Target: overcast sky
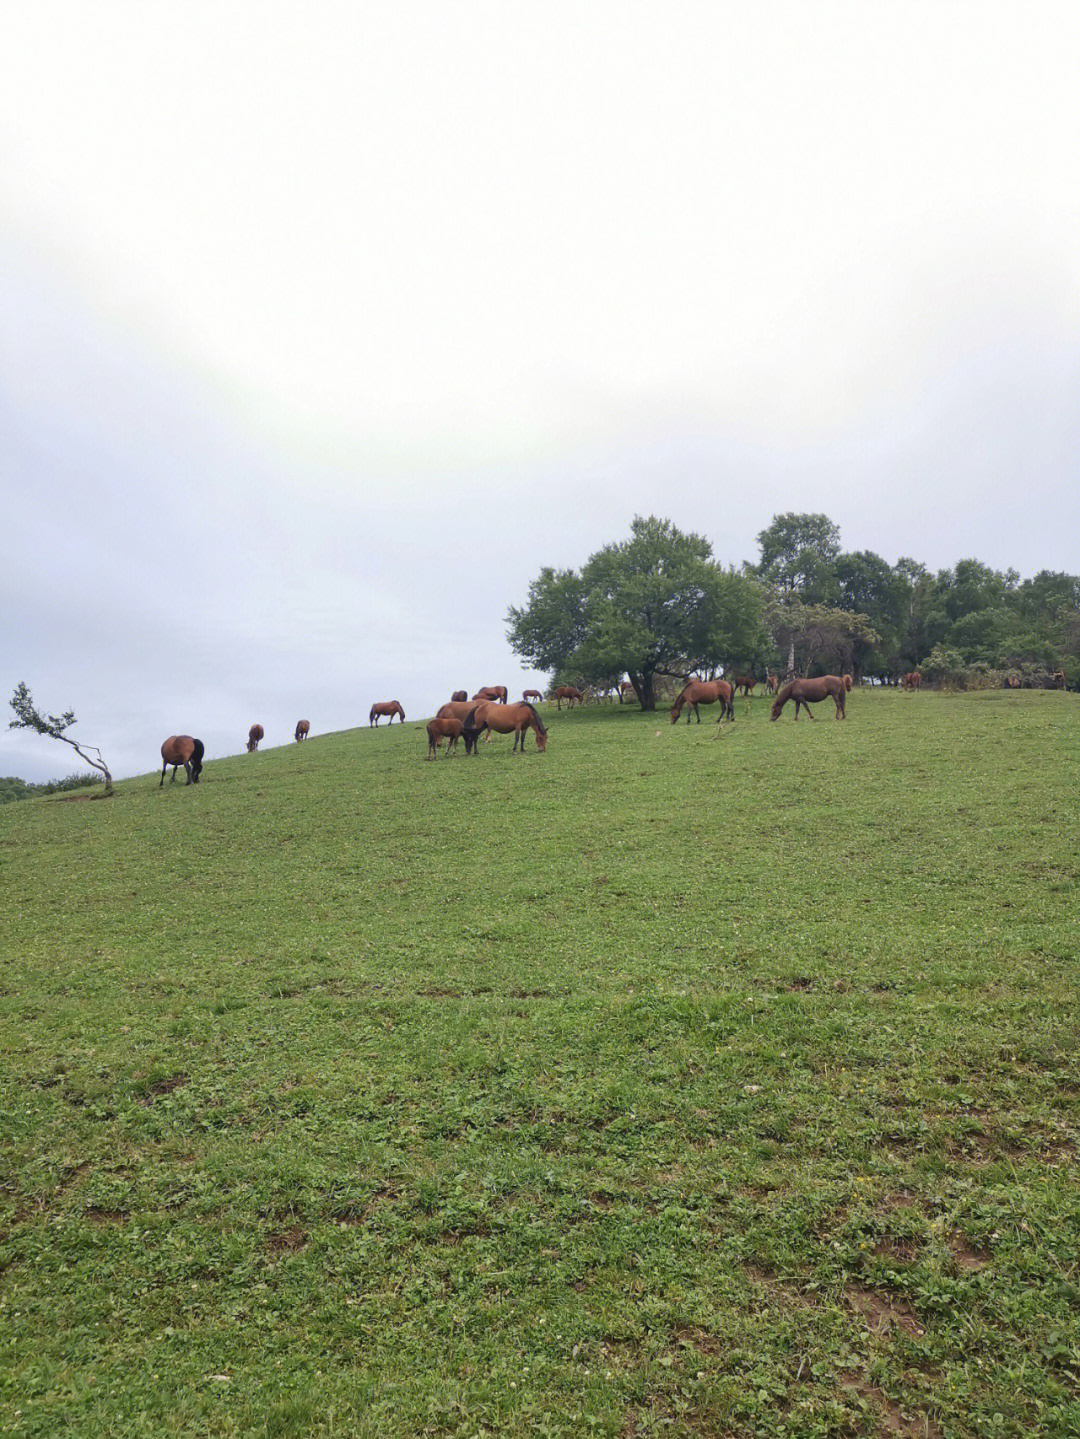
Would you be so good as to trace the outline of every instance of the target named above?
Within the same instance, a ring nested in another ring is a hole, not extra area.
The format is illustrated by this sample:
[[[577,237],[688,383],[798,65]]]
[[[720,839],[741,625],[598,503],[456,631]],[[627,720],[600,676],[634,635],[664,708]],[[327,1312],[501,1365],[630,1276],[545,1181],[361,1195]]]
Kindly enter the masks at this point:
[[[302,715],[316,733],[363,723],[373,699],[400,698],[410,718],[431,714],[452,688],[530,681],[505,640],[505,614],[543,564],[576,565],[646,512],[707,534],[724,563],[757,558],[755,535],[781,510],[823,510],[841,526],[843,545],[943,566],[972,555],[998,567],[1080,569],[1080,124],[1080,6],[1071,3],[686,3],[448,3],[49,4],[6,5],[0,28],[0,430],[5,508],[0,553],[0,700],[24,678],[42,707],[77,711],[76,735],[101,746],[116,775],[152,769],[165,735],[200,735],[210,756],[239,750],[253,720],[282,743]],[[0,772],[42,779],[77,767],[55,742],[3,730]]]

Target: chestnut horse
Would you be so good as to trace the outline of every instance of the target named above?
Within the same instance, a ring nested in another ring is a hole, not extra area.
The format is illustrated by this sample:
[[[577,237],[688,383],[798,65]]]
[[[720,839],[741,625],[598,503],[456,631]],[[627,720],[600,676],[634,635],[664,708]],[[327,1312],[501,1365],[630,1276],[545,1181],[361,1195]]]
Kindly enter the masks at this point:
[[[853,678],[850,673],[846,673],[841,677],[844,685],[845,692],[850,692],[853,687]]]
[[[506,733],[513,732],[515,737],[513,751],[524,753],[526,731],[531,728],[536,733],[536,749],[542,753],[546,748],[547,731],[534,707],[526,703],[503,704],[487,701],[477,704],[465,721],[464,732],[467,753],[477,754],[477,741],[480,733],[484,730]]]
[[[690,680],[678,696],[670,712],[671,723],[676,723],[684,706],[687,706],[687,723],[691,723],[691,709],[700,725],[699,705],[720,702],[721,708],[720,721],[726,717],[734,721],[733,686],[723,679],[714,681]]]
[[[734,691],[737,694],[741,691],[744,696],[748,698],[758,682],[751,676],[735,677],[732,682]]]
[[[369,715],[369,726],[373,725],[377,728],[379,717],[388,716],[391,725],[395,714],[403,725],[405,717],[403,708],[397,700],[387,702],[380,702],[372,705]]]
[[[436,718],[429,721],[427,725],[428,741],[428,758],[436,759],[439,746],[444,737],[448,740],[446,758],[452,752],[456,752],[457,744],[464,730],[462,721],[453,717]]]
[[[473,697],[475,702],[488,701],[496,701],[505,704],[508,698],[507,686],[490,686],[481,688]]]
[[[468,694],[466,690],[457,690],[452,693],[451,702],[464,702],[468,700]]]
[[[767,692],[775,696],[778,693],[779,683],[778,677],[767,671],[764,683]]]
[[[534,701],[541,702],[544,698],[540,691],[533,689],[526,689],[523,691],[522,702],[527,703]]]
[[[264,737],[264,730],[262,724],[255,724],[250,727],[248,739],[246,748],[249,753],[257,750],[258,744]]]
[[[906,674],[902,677],[901,684],[903,689],[917,690],[920,688],[922,676],[916,669]]]
[[[835,699],[837,721],[846,717],[845,704],[846,689],[843,679],[833,674],[809,679],[798,678],[786,684],[780,689],[771,709],[771,720],[777,720],[789,699],[795,700],[795,718],[797,722],[800,705],[805,708],[808,718],[813,719],[809,704],[818,702],[828,696]]]
[[[159,788],[163,785],[166,770],[170,764],[174,767],[171,782],[175,781],[177,768],[182,764],[185,769],[188,784],[198,783],[204,757],[204,746],[202,741],[186,735],[175,735],[168,738],[161,746],[163,765]]]
[[[300,742],[309,736],[310,724],[308,720],[303,719],[297,722],[294,738],[296,742]]]
[[[568,708],[572,708],[575,702],[580,706],[584,701],[584,694],[574,686],[564,685],[556,688],[555,695],[557,702],[557,707],[560,711],[563,699],[567,700]]]

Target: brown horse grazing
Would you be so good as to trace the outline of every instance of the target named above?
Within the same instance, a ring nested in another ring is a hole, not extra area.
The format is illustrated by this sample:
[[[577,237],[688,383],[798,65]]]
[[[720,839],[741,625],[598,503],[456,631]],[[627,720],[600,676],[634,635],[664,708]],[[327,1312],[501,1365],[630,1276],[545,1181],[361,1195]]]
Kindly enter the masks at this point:
[[[198,783],[204,757],[204,746],[202,741],[186,735],[175,735],[168,738],[161,746],[163,765],[159,788],[163,785],[166,770],[170,764],[174,767],[171,782],[175,781],[177,767],[184,765],[188,784]]]
[[[841,677],[844,685],[845,692],[850,692],[853,687],[853,678],[850,673],[846,673]]]
[[[737,695],[740,691],[747,699],[752,694],[753,690],[758,682],[751,676],[735,677],[732,682],[734,690]]]
[[[462,720],[452,717],[434,718],[427,724],[428,741],[428,758],[436,759],[440,743],[444,738],[448,740],[446,757],[450,756],[451,752],[456,752],[457,744],[464,731]]]
[[[441,706],[434,717],[438,719],[453,718],[464,721],[476,706],[478,702],[468,700],[464,701],[450,701]]]
[[[400,722],[404,724],[405,716],[404,711],[398,700],[387,702],[379,702],[372,705],[369,715],[369,726],[378,726],[378,718],[388,716],[390,725],[395,715],[399,717]]]
[[[770,719],[776,721],[789,699],[795,700],[795,717],[797,721],[800,706],[805,708],[808,718],[813,719],[809,706],[829,696],[835,699],[837,721],[846,718],[845,703],[846,689],[842,678],[832,675],[806,679],[798,678],[784,685],[780,690],[772,706]]]
[[[255,724],[250,727],[248,739],[246,748],[249,753],[257,750],[258,744],[264,737],[264,730],[262,724]]]
[[[572,708],[575,702],[580,706],[584,701],[584,694],[574,686],[564,685],[556,688],[555,695],[557,702],[557,708],[561,710],[562,700],[567,700],[568,708]]]
[[[902,688],[906,690],[918,690],[921,685],[922,676],[916,669],[904,675],[901,680]]]
[[[533,689],[526,689],[523,691],[522,702],[527,703],[534,701],[539,702],[543,701],[543,696],[540,691]]]
[[[303,719],[297,722],[294,738],[297,743],[307,739],[309,735],[310,723],[307,719]]]
[[[764,683],[767,692],[775,696],[778,691],[779,685],[778,677],[767,671]]]
[[[531,728],[536,733],[536,748],[542,753],[546,748],[547,731],[534,707],[526,703],[503,704],[487,701],[477,704],[465,721],[464,732],[467,753],[477,754],[477,741],[480,733],[484,730],[506,733],[514,732],[515,737],[513,751],[524,753],[526,731]]]
[[[671,723],[676,723],[684,706],[687,708],[687,723],[691,723],[691,709],[700,725],[699,705],[720,702],[721,708],[720,720],[727,718],[734,721],[734,690],[730,683],[722,679],[714,681],[690,680],[676,699],[670,713]]]
[[[467,690],[457,690],[452,693],[451,702],[465,702],[468,698]]]
[[[487,701],[496,701],[505,704],[508,698],[507,686],[488,686],[480,689],[473,698],[476,702]]]

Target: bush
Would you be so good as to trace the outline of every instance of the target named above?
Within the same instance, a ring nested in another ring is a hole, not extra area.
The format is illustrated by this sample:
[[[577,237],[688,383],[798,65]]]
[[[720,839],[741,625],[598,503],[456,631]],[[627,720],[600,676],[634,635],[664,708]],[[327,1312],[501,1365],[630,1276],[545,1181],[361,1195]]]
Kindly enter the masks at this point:
[[[956,687],[967,669],[963,656],[957,650],[936,645],[927,658],[923,660],[919,668],[924,680],[935,687]]]

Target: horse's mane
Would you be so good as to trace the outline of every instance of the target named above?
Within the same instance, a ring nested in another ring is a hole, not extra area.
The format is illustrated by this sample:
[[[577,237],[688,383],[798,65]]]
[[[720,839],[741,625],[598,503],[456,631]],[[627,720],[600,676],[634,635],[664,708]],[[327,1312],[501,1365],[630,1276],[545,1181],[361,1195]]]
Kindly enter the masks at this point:
[[[536,723],[539,733],[545,737],[547,734],[547,730],[534,706],[530,702],[522,701],[533,717]]]
[[[202,761],[204,754],[204,743],[199,739],[193,739],[193,759]]]
[[[774,704],[780,704],[790,698],[795,682],[793,679],[781,687],[775,697]]]

